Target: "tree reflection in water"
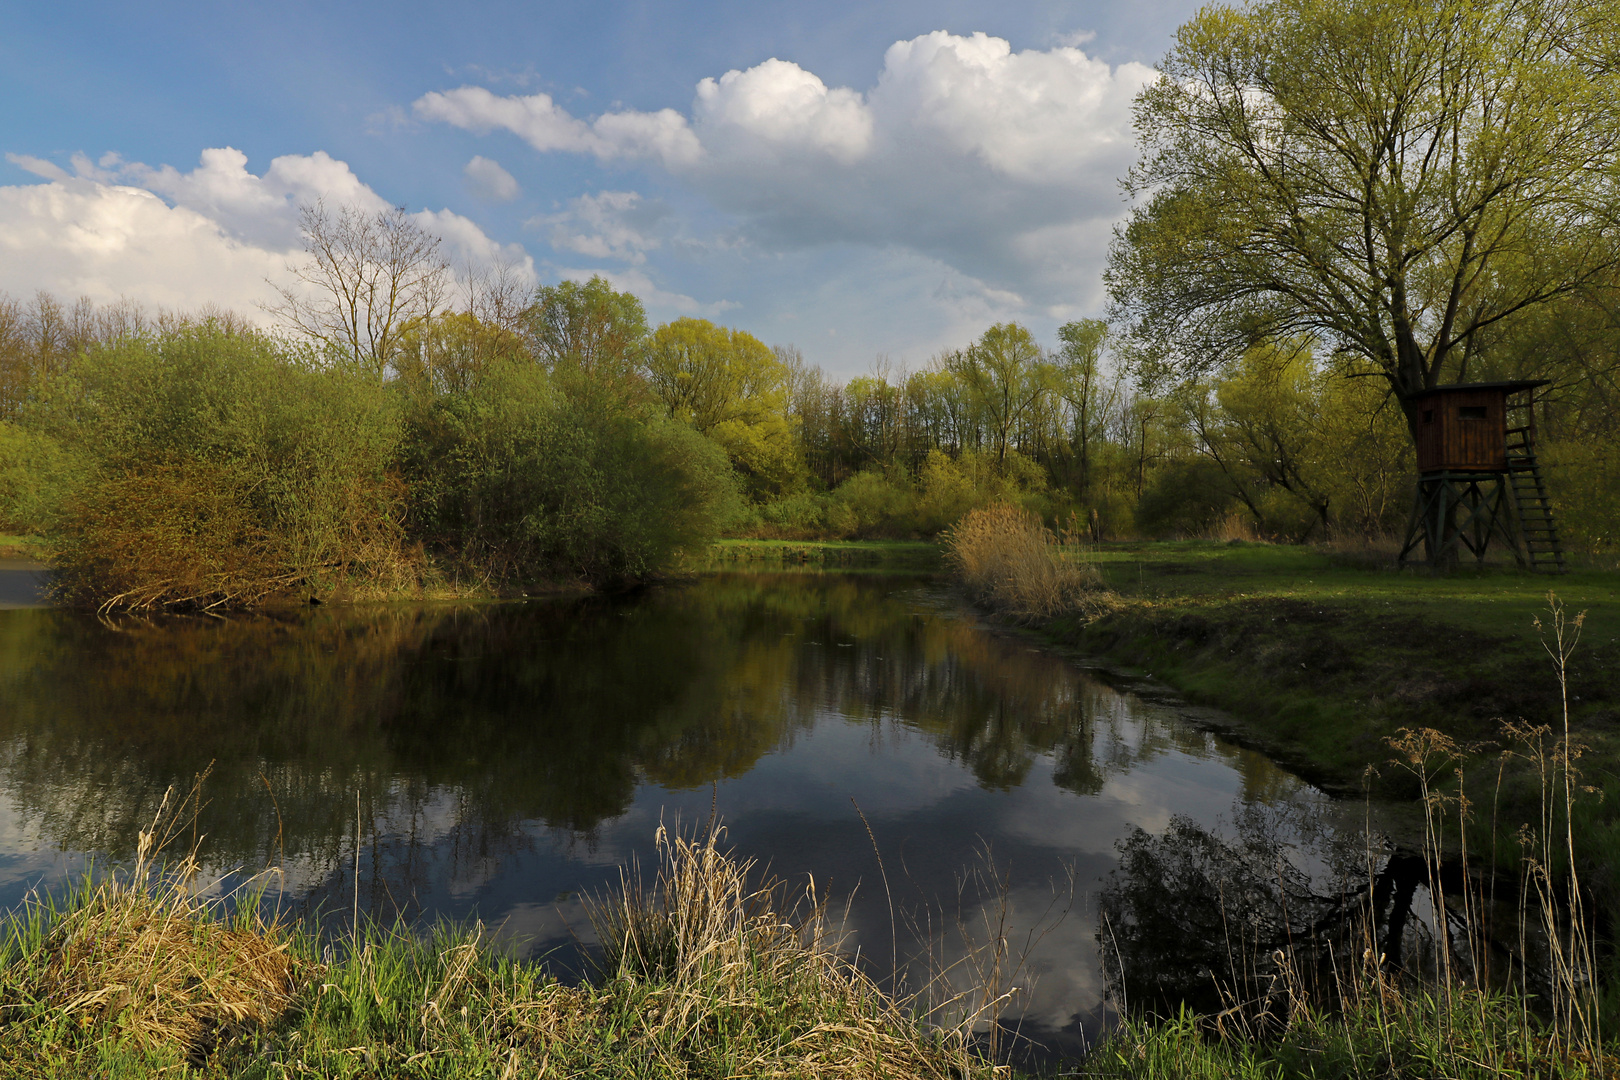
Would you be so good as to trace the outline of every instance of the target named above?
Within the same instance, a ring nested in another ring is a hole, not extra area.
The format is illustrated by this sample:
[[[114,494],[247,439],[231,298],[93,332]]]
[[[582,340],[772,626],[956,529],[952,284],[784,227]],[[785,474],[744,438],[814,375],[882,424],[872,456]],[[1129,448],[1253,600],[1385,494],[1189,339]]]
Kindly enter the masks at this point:
[[[1265,760],[1094,681],[1066,661],[975,625],[941,588],[921,579],[855,575],[732,574],[626,597],[476,605],[405,605],[307,611],[232,620],[99,620],[61,611],[0,612],[0,794],[28,832],[61,850],[127,859],[165,791],[213,765],[197,830],[212,869],[283,867],[289,898],[346,918],[360,864],[360,901],[374,913],[509,919],[535,948],[564,937],[578,902],[557,897],[610,884],[618,862],[640,852],[663,805],[706,815],[716,783],[733,836],[780,873],[809,873],[854,896],[851,930],[871,955],[899,953],[871,842],[848,800],[855,794],[870,816],[901,908],[941,904],[985,840],[1015,873],[1016,909],[1037,914],[1050,906],[1050,883],[1076,873],[1080,898],[1069,922],[1043,945],[1042,986],[1060,988],[1036,1018],[1051,1033],[1101,1021],[1092,885],[1114,865],[1111,846],[1133,820],[1160,829],[1176,810],[1206,822],[1236,806],[1320,805],[1322,798]],[[1180,860],[1145,850],[1131,865],[1140,880],[1184,880],[1189,905],[1215,848]],[[1153,943],[1144,932],[1136,951],[1146,972]]]
[[[1422,855],[1350,835],[1322,837],[1305,849],[1282,838],[1300,835],[1297,822],[1283,823],[1287,804],[1251,804],[1239,813],[1233,836],[1177,815],[1158,836],[1137,828],[1116,844],[1121,859],[1099,894],[1099,945],[1112,996],[1129,1006],[1171,1016],[1184,1004],[1211,1015],[1233,1007],[1278,1018],[1291,988],[1320,999],[1331,998],[1370,955],[1389,972],[1433,980],[1440,970],[1437,949],[1451,949],[1452,971],[1464,979],[1491,979],[1491,971],[1475,971],[1471,949],[1475,941],[1456,902],[1466,888],[1459,863],[1430,864]],[[1511,942],[1490,932],[1489,917],[1501,912],[1480,902],[1482,884],[1476,875],[1468,884],[1491,954],[1507,960]],[[1438,922],[1430,898],[1431,872],[1448,901]]]
[[[921,730],[990,790],[1017,787],[1041,754],[1057,755],[1057,783],[1083,795],[1097,792],[1108,776],[1200,734],[1165,725],[1130,743],[1117,735],[1118,696],[1088,680],[1054,676],[1055,663],[955,619],[920,615],[915,591],[879,579],[738,575],[635,600],[583,600],[512,605],[388,607],[220,620],[93,620],[66,612],[16,612],[0,628],[0,774],[17,808],[60,848],[127,858],[165,790],[213,765],[202,831],[211,863],[252,866],[285,858],[311,888],[352,861],[355,796],[381,885],[397,898],[418,883],[425,843],[447,848],[453,875],[474,883],[523,838],[523,822],[542,822],[588,847],[598,823],[623,813],[641,782],[686,789],[740,775],[828,714]]]

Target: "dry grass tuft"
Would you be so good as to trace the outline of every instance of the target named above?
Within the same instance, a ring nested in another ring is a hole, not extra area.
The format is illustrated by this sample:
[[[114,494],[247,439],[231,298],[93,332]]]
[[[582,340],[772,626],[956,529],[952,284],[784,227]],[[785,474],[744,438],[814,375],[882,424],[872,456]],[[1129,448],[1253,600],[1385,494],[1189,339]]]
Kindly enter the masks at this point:
[[[47,958],[28,988],[34,1001],[90,1026],[112,1028],[146,1050],[165,1046],[184,1047],[189,1058],[206,1058],[222,1033],[268,1027],[282,1015],[297,993],[299,965],[289,952],[287,940],[272,926],[238,928],[211,917],[178,886],[155,893],[121,882],[98,886],[89,902],[75,909],[59,923],[47,947]]]
[[[44,1028],[73,1034],[57,1046],[73,1059],[75,1047],[94,1058],[108,1042],[157,1058],[177,1057],[199,1067],[230,1038],[270,1028],[291,1008],[309,964],[295,957],[291,935],[280,925],[263,920],[252,903],[234,920],[191,889],[198,866],[189,857],[160,875],[152,863],[163,842],[160,831],[173,835],[176,814],[167,795],[150,830],[141,832],[136,866],[130,874],[86,882],[61,904],[39,899],[9,920],[0,990],[10,1036],[26,1038]],[[0,1045],[0,1062],[13,1055]]]
[[[969,512],[943,536],[947,560],[979,601],[1016,618],[1037,619],[1072,613],[1095,614],[1107,609],[1109,595],[1097,570],[1066,555],[1054,537],[1035,515],[1005,502]]]
[[[700,839],[671,834],[661,827],[657,837],[661,860],[655,880],[648,886],[627,876],[622,891],[594,908],[593,923],[604,946],[604,990],[627,983],[646,986],[640,1041],[679,1075],[697,1061],[725,1064],[727,1075],[832,1077],[856,1080],[939,1080],[1007,1074],[969,1052],[960,1034],[931,1030],[917,1018],[909,1004],[887,996],[843,954],[812,881],[784,911],[781,883],[749,884],[756,868],[753,860],[738,861],[716,846],[724,830],[713,826]]]

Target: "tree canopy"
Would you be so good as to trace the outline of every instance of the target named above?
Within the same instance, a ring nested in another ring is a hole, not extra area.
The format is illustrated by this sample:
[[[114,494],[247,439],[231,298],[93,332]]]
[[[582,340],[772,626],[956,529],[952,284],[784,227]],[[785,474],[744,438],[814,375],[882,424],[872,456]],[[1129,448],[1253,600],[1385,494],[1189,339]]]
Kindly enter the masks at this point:
[[[657,328],[648,345],[646,368],[653,392],[662,401],[670,418],[685,422],[723,447],[755,491],[780,491],[794,480],[800,469],[793,432],[787,416],[787,390],[793,371],[774,351],[748,332],[722,327],[703,319],[682,318]]]
[[[606,279],[595,275],[583,284],[572,280],[538,288],[525,316],[530,348],[536,358],[551,369],[574,367],[588,376],[618,377],[639,362],[648,332],[646,313],[639,299],[630,292],[617,292]]]
[[[1138,97],[1135,119],[1144,155],[1125,186],[1142,200],[1116,237],[1107,278],[1117,317],[1128,325],[1146,370],[1183,376],[1223,365],[1259,341],[1305,335],[1326,343],[1340,361],[1383,376],[1400,398],[1467,375],[1475,336],[1534,307],[1609,279],[1620,260],[1620,80],[1610,36],[1620,14],[1612,0],[1261,0],[1243,7],[1208,6],[1181,28],[1157,80]]]

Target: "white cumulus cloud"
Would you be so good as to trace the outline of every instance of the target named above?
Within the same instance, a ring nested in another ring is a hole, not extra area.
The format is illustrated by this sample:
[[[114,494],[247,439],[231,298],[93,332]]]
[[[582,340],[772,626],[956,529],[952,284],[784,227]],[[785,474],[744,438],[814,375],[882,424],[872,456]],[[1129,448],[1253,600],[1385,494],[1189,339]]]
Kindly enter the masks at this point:
[[[235,239],[216,222],[190,208],[171,206],[149,190],[69,177],[42,184],[0,187],[0,291],[22,296],[40,288],[66,298],[84,296],[103,302],[125,297],[154,306],[195,309],[208,301],[252,315],[256,303],[273,297],[264,279],[281,274],[285,255]]]
[[[1097,303],[1110,227],[1125,211],[1116,182],[1135,158],[1130,102],[1156,74],[1141,64],[1108,65],[1071,44],[1016,52],[1004,39],[939,31],[891,45],[875,84],[865,91],[828,86],[814,73],[779,58],[699,82],[689,113],[615,110],[590,118],[576,118],[547,95],[501,96],[476,85],[425,95],[413,104],[418,116],[478,132],[510,130],[539,151],[589,154],[604,162],[660,168],[739,220],[744,237],[771,251],[843,243],[916,251],[993,290],[1007,302],[1048,313],[1084,309]],[[626,252],[600,231],[553,234],[561,248],[623,259]]]
[[[647,252],[663,246],[658,230],[671,211],[664,203],[643,199],[639,193],[628,191],[603,191],[594,195],[588,194],[571,200],[565,212],[536,219],[532,224],[550,227],[549,236],[552,248],[601,259],[615,259],[637,264],[645,262]]]
[[[590,153],[602,160],[652,157],[677,165],[702,153],[683,116],[669,108],[652,113],[632,111],[604,114],[589,124],[570,115],[547,94],[501,97],[481,87],[467,86],[449,91],[428,93],[413,104],[416,114],[425,119],[445,122],[479,133],[501,128],[517,134],[537,150]]]
[[[489,202],[509,202],[521,195],[521,188],[517,180],[497,162],[476,154],[463,169],[471,190],[476,197]]]
[[[231,147],[204,149],[195,168],[185,173],[169,165],[154,167],[107,154],[94,163],[82,154],[72,157],[73,173],[42,159],[8,154],[8,159],[47,182],[0,187],[0,291],[23,295],[40,288],[66,296],[108,300],[124,297],[163,307],[195,308],[209,302],[254,315],[256,304],[275,297],[270,281],[285,282],[287,263],[302,257],[297,208],[318,200],[374,212],[390,204],[356,176],[347,164],[322,153],[276,157],[260,176],[247,171],[247,156]],[[519,245],[497,244],[472,220],[447,210],[422,210],[412,218],[443,241],[445,254],[459,265],[504,264],[532,277],[533,263]]]

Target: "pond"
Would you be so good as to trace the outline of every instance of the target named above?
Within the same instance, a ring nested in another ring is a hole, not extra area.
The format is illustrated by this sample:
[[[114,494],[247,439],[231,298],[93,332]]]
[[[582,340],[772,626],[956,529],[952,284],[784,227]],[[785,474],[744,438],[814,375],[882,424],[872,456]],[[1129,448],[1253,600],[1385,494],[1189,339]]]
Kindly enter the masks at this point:
[[[355,904],[383,918],[484,920],[514,952],[577,966],[576,940],[590,943],[587,902],[618,882],[622,867],[652,864],[659,823],[696,829],[718,814],[731,846],[789,882],[813,881],[847,916],[849,942],[876,977],[915,989],[995,936],[984,920],[1003,911],[1021,993],[1007,1018],[1051,1050],[1071,1050],[1109,1023],[1121,985],[1109,955],[1142,975],[1161,963],[1207,985],[1220,931],[1194,909],[1236,879],[1210,862],[1244,858],[1320,897],[1347,867],[1367,868],[1363,804],[1336,802],[1276,765],[1203,729],[1173,702],[1118,689],[1077,663],[984,624],[942,584],[926,577],[820,573],[721,573],[631,596],[500,604],[331,608],[227,620],[106,618],[41,608],[0,610],[0,904],[96,865],[128,859],[167,790],[209,770],[201,812],[175,844],[192,844],[223,890],[271,867],[281,904],[341,925]],[[1154,920],[1202,934],[1190,947]]]

